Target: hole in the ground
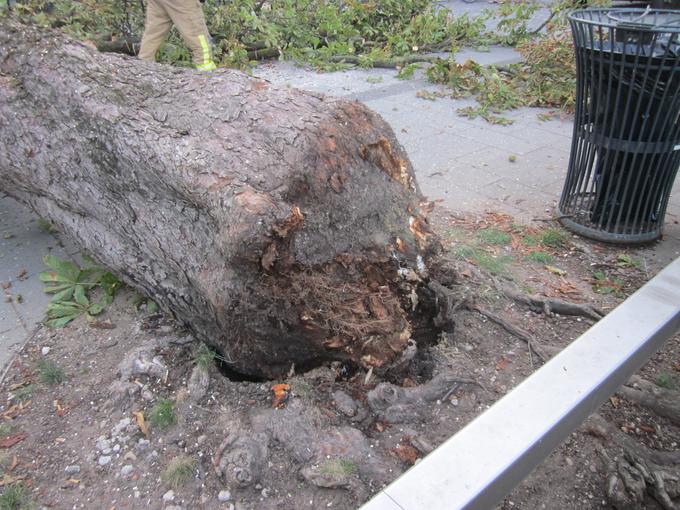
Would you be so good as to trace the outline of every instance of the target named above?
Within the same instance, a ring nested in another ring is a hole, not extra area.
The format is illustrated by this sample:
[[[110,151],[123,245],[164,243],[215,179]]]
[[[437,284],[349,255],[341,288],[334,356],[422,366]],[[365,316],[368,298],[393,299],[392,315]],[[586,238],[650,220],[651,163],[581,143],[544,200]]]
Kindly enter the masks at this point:
[[[264,382],[268,380],[266,378],[254,376],[250,374],[245,374],[235,370],[227,363],[222,355],[219,351],[215,351],[216,355],[214,359],[217,368],[222,375],[231,381],[236,382]]]

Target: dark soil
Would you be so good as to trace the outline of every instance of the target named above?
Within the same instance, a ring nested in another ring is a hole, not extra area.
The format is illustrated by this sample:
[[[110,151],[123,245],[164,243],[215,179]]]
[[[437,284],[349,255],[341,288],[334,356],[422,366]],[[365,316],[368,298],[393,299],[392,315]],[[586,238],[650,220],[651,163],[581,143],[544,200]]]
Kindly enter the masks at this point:
[[[374,408],[369,393],[384,381],[367,371],[335,363],[275,381],[253,381],[228,371],[218,359],[207,364],[208,377],[201,382],[197,359],[200,345],[166,318],[133,310],[130,293],[122,292],[96,324],[80,319],[60,330],[38,329],[12,364],[0,390],[6,400],[0,411],[4,421],[0,443],[4,487],[22,484],[25,502],[37,508],[260,509],[354,509],[532,373],[542,362],[528,350],[528,345],[468,306],[458,308],[454,333],[442,336],[433,345],[421,347],[413,363],[396,379],[389,379],[409,394],[434,385],[440,373],[475,382],[449,384],[449,389],[391,411]],[[442,234],[455,291],[468,302],[502,316],[507,322],[521,327],[550,352],[557,352],[595,323],[587,317],[545,316],[507,298],[499,289],[510,285],[525,293],[595,305],[606,313],[653,275],[637,252],[586,242],[557,229],[516,225],[510,217],[493,213],[482,218],[463,218],[440,213],[433,227]],[[616,457],[620,446],[587,423],[578,430],[499,506],[504,509],[583,509],[608,508],[605,465],[596,450],[599,445]],[[618,429],[651,449],[678,451],[680,427],[616,395],[598,411]],[[639,373],[643,378],[669,386],[680,384],[680,336],[674,337]],[[152,419],[153,409],[163,398],[172,401],[174,424]],[[60,382],[46,373],[46,360],[62,369],[66,377]],[[167,473],[179,458],[188,467],[186,475]],[[243,475],[242,464],[249,466],[248,480],[235,476],[235,464]],[[287,391],[279,387],[278,403],[272,386],[281,383],[289,385]],[[659,508],[650,498],[642,508]]]

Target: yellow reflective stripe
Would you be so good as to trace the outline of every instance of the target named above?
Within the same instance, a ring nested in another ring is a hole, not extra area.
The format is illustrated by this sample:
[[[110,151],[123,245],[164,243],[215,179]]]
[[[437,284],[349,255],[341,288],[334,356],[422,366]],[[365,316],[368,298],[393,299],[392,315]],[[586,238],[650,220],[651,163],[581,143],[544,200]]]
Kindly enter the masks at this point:
[[[203,52],[203,66],[208,65],[212,62],[210,52],[210,48],[206,39],[205,35],[202,34],[198,36],[200,45],[201,45]]]
[[[217,68],[216,64],[214,62],[210,61],[209,63],[196,66],[196,69],[199,70],[204,71],[208,71],[213,70]]]

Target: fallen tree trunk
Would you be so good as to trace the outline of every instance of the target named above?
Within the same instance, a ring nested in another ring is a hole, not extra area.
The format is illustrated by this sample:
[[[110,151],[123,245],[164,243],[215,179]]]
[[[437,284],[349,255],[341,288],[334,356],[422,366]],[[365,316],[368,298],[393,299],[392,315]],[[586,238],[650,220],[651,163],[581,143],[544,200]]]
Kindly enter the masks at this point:
[[[421,273],[436,241],[419,210],[420,196],[411,165],[386,122],[359,103],[333,99],[288,88],[279,88],[236,71],[223,70],[209,74],[102,54],[59,33],[0,19],[0,188],[52,222],[130,284],[142,290],[219,352],[239,372],[268,377],[333,358],[383,368],[398,360],[408,345],[411,329],[404,297],[413,292],[414,278],[400,278],[409,267]]]

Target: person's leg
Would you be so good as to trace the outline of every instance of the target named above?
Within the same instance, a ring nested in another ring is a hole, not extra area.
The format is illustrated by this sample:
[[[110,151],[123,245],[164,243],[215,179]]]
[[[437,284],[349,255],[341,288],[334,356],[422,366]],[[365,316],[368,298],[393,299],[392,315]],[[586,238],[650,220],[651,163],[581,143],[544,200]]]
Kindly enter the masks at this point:
[[[169,14],[173,22],[180,34],[192,53],[192,59],[196,68],[202,70],[211,70],[216,68],[212,58],[210,43],[210,36],[206,25],[202,7],[199,0],[167,0],[166,6]]]
[[[145,23],[145,30],[142,39],[138,56],[141,59],[154,62],[156,53],[163,42],[166,36],[172,27],[172,20],[163,5],[163,0],[147,0],[147,7]]]

